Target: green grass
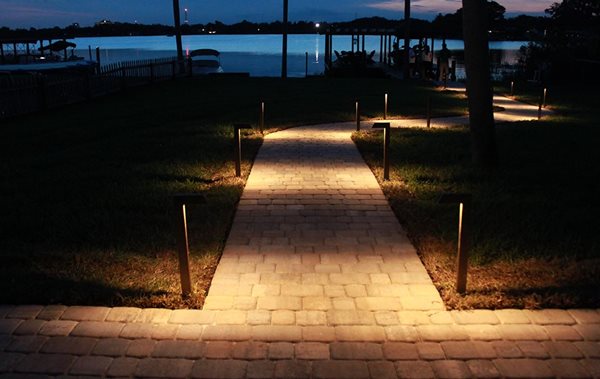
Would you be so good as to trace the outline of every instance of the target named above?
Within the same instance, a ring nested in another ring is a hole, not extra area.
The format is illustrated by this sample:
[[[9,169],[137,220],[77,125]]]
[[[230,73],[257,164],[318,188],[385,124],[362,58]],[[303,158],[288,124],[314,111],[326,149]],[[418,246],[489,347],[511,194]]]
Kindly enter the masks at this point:
[[[0,130],[0,206],[2,210],[0,252],[3,263],[0,269],[0,303],[49,303],[189,307],[199,307],[226,238],[245,180],[233,177],[232,123],[257,123],[259,101],[265,100],[267,127],[273,129],[308,123],[353,120],[355,99],[360,99],[364,117],[381,117],[384,93],[390,93],[390,115],[416,116],[425,113],[426,98],[431,95],[440,114],[461,114],[465,109],[464,99],[453,97],[425,85],[387,80],[357,79],[326,79],[288,80],[248,78],[195,78],[133,89],[116,95],[44,113],[5,121]],[[208,205],[191,207],[189,211],[193,269],[198,295],[187,302],[180,301],[171,196],[179,192],[204,192],[209,198]],[[260,134],[251,133],[244,138],[243,172],[246,176],[261,142]]]
[[[381,183],[402,223],[406,226],[430,271],[440,270],[438,286],[443,290],[451,306],[599,306],[600,300],[597,291],[600,256],[599,214],[600,152],[596,145],[600,139],[598,100],[598,95],[583,88],[565,87],[555,91],[565,98],[554,97],[553,108],[560,113],[538,122],[520,122],[497,126],[497,137],[500,160],[499,168],[494,171],[479,170],[471,164],[469,133],[466,128],[443,130],[406,129],[393,131],[391,145],[392,181]],[[456,249],[457,207],[438,205],[438,198],[444,192],[465,192],[473,194],[471,263],[484,274],[494,278],[472,277],[472,299],[452,296],[453,257]],[[378,173],[381,164],[380,136],[368,133],[359,133],[353,137],[368,162]],[[568,278],[556,273],[544,272],[545,278],[525,278],[545,264],[571,274]]]

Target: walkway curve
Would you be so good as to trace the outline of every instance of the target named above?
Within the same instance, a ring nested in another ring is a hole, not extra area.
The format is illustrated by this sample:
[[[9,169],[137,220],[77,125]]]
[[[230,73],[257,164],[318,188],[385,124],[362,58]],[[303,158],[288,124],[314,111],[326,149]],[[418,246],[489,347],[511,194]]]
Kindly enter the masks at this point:
[[[538,120],[539,110],[539,106],[523,103],[505,95],[495,94],[493,98],[493,105],[503,109],[495,112],[494,113],[494,119],[496,124],[523,121],[533,121]],[[461,116],[442,117],[430,118],[430,128],[449,128],[459,126],[469,126],[469,115],[463,115]],[[392,128],[427,128],[427,118],[403,118],[397,119],[384,120],[390,123]],[[460,87],[460,83],[456,83],[447,89],[458,92],[464,92],[466,88]],[[547,108],[542,108],[542,118],[554,114],[551,110]],[[381,121],[379,120],[371,120],[360,123],[365,128],[369,128],[374,121]]]

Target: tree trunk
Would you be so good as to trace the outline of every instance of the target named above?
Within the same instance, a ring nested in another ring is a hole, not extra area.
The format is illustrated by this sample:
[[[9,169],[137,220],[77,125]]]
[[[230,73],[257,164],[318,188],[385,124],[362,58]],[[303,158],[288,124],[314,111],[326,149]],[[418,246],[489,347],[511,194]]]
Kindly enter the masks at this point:
[[[184,71],[183,58],[182,37],[181,33],[180,16],[180,11],[179,0],[173,0],[174,25],[176,41],[177,53],[177,57],[179,62],[180,70],[181,75]]]
[[[403,79],[410,79],[410,67],[409,69],[410,62],[409,53],[411,32],[410,31],[410,17],[411,5],[410,0],[405,0],[405,10],[404,14],[405,26],[404,47],[403,68]]]
[[[287,79],[287,61],[288,39],[288,0],[284,0],[283,7],[283,15],[282,48],[282,79]]]
[[[486,0],[463,0],[463,35],[465,47],[465,59],[471,140],[472,156],[473,163],[482,167],[491,168],[496,166],[498,160],[493,113],[493,96],[491,84],[489,56],[487,14]]]

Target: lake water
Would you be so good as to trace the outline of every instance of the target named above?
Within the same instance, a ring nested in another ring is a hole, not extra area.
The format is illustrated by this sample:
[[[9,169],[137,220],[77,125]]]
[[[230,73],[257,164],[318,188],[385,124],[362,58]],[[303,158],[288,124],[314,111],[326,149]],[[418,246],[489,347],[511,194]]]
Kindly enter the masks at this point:
[[[251,76],[279,76],[281,72],[282,35],[195,35],[193,36],[183,36],[183,47],[186,51],[204,48],[214,49],[221,52],[221,64],[225,72],[249,72]],[[78,47],[75,54],[88,58],[88,46],[101,48],[101,64],[107,64],[122,61],[172,57],[176,55],[175,37],[163,36],[136,36],[127,37],[78,38],[74,40]],[[322,74],[324,70],[323,60],[325,43],[324,35],[288,35],[288,75],[292,77],[304,77],[306,64],[305,53],[309,53],[308,73],[312,75]],[[517,50],[527,42],[519,41],[490,42],[490,49],[499,51],[500,63],[514,64],[518,58]],[[334,36],[333,50],[351,50],[351,36]],[[376,36],[366,36],[366,51],[379,50],[380,39]],[[446,40],[448,48],[453,51],[461,51],[464,47],[462,40]],[[435,51],[441,48],[441,40],[435,40]],[[380,59],[376,53],[375,60]],[[411,45],[417,44],[416,39]],[[460,76],[460,66],[457,75]]]

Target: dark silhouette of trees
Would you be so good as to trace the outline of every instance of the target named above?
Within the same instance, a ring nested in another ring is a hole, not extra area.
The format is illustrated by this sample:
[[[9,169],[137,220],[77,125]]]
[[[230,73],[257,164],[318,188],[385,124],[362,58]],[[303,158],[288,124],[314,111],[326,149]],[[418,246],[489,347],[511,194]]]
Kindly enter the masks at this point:
[[[431,24],[432,29],[435,35],[439,37],[462,39],[463,31],[463,8],[459,8],[454,14],[438,14]],[[499,33],[501,36],[504,29],[505,21],[504,15],[506,10],[504,7],[495,1],[486,1],[481,14],[486,14],[488,28],[494,32]]]

